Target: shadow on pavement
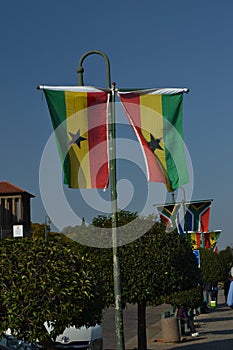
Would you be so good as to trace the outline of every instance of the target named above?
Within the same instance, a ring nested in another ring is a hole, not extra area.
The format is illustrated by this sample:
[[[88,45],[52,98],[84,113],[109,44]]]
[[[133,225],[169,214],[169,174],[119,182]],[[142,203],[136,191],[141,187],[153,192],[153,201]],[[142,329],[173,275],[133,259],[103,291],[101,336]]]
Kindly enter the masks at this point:
[[[201,322],[209,322],[207,323],[215,322],[230,321],[232,321],[233,318],[231,317],[214,317],[212,318],[203,318],[202,317]]]
[[[225,339],[227,340],[212,341],[205,343],[194,344],[196,343],[194,342],[193,342],[184,346],[182,346],[182,348],[179,346],[172,347],[172,350],[186,350],[184,349],[188,350],[192,349],[193,350],[217,350],[221,349],[228,350],[232,350],[233,348],[233,339]]]

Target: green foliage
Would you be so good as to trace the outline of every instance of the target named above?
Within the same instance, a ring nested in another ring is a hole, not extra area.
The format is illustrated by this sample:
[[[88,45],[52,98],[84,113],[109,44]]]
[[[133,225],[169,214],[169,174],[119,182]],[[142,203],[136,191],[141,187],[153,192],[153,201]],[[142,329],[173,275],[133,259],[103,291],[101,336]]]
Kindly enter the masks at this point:
[[[176,307],[180,307],[178,306],[183,305],[187,308],[195,309],[201,306],[203,302],[203,291],[202,286],[197,286],[193,288],[192,289],[178,292],[174,292],[173,294],[168,297],[166,301]]]
[[[150,217],[146,219],[145,217],[137,219],[136,223],[137,227],[131,226],[133,232],[127,232],[133,236],[135,230],[140,231],[144,234],[139,238],[126,245],[122,245],[119,249],[121,272],[122,298],[124,303],[137,303],[146,302],[147,305],[158,305],[165,301],[168,296],[175,292],[194,288],[200,280],[199,275],[199,271],[196,260],[189,243],[176,232],[165,233],[165,226],[157,222]],[[80,246],[80,250],[89,256],[96,264],[105,286],[105,291],[104,300],[107,306],[112,305],[114,301],[113,268],[112,249],[102,249]],[[100,222],[96,219],[99,224],[104,227],[104,217],[101,217]],[[151,227],[145,234],[144,232],[144,227]],[[109,224],[108,219],[105,224]]]
[[[221,281],[223,281],[228,277],[229,273],[230,270],[233,265],[233,256],[232,249],[229,247],[226,248],[226,249],[219,252],[219,256],[222,266],[223,271],[223,275]]]
[[[7,239],[0,241],[0,252],[1,256],[0,269],[0,293],[1,297],[0,312],[0,332],[2,333],[9,328],[16,334],[18,338],[32,341],[38,339],[43,340],[48,336],[44,326],[45,321],[52,323],[54,327],[53,338],[60,334],[67,326],[74,325],[79,327],[83,325],[89,326],[93,325],[101,320],[104,305],[101,297],[102,293],[102,287],[93,263],[78,251],[77,246],[74,242],[46,242],[39,240],[33,240],[26,238],[21,239]]]
[[[121,229],[118,252],[120,258],[122,297],[123,304],[130,303],[138,303],[138,330],[143,328],[143,332],[138,331],[138,340],[139,348],[146,343],[146,327],[144,314],[146,305],[158,305],[168,300],[172,295],[176,295],[184,303],[186,303],[190,292],[193,293],[199,281],[199,271],[196,259],[189,243],[176,232],[172,232],[166,233],[165,226],[155,221],[156,217],[152,215],[148,217],[137,217],[136,213],[120,211],[118,221]],[[96,267],[101,275],[105,290],[103,297],[106,306],[114,305],[115,300],[114,295],[113,272],[113,262],[112,249],[94,248],[101,236],[102,243],[110,237],[111,233],[111,217],[99,216],[93,220],[93,224],[99,228],[98,235],[93,241],[93,247],[89,246],[78,246],[81,252],[88,255],[90,259],[96,263]],[[78,232],[79,240],[85,230],[92,232],[94,225],[87,227],[81,227],[73,229],[69,228],[68,237],[75,237],[74,231]],[[188,290],[183,296],[180,292]],[[124,245],[126,237],[129,243]],[[193,303],[197,302],[193,298]],[[198,298],[198,306],[200,305]]]
[[[210,282],[213,284],[218,283],[218,282],[223,280],[223,276],[224,274],[221,261],[218,253],[202,248],[200,248],[200,262],[201,260],[200,266],[201,278],[203,283]]]
[[[33,239],[42,240],[44,241],[45,239],[45,230],[46,228],[48,242],[49,241],[53,240],[57,241],[59,240],[62,241],[67,241],[69,240],[63,233],[53,232],[50,231],[50,225],[44,224],[35,223],[31,223],[32,237]]]
[[[82,224],[78,226],[72,227],[70,226],[63,229],[63,232],[66,237],[84,245],[87,245],[93,247],[112,248],[112,220],[111,216],[98,215],[100,216],[94,218],[91,225]],[[127,243],[132,241],[141,236],[148,231],[157,218],[153,215],[146,217],[142,217],[138,218],[137,213],[133,213],[126,211],[121,210],[118,214],[118,240],[119,246]]]
[[[118,213],[118,226],[122,226],[125,225],[134,220],[138,217],[137,212],[132,212],[121,210]],[[95,218],[93,218],[92,223],[94,226],[98,227],[107,228],[111,228],[112,226],[112,219],[111,215],[107,216],[101,215],[99,215]]]
[[[147,304],[152,304],[157,305],[161,302],[161,298],[165,299],[170,295],[176,292],[193,288],[196,286],[199,280],[199,271],[197,265],[196,259],[188,243],[176,232],[172,232],[166,233],[164,226],[156,222],[147,233],[137,240],[121,248],[121,263],[123,295],[127,302],[134,303],[139,303],[145,300]]]

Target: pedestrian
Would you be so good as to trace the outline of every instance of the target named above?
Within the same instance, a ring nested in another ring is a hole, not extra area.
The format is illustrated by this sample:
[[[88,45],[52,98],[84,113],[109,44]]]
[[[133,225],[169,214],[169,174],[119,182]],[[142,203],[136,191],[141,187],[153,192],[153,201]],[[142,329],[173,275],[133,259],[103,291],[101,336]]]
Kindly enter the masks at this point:
[[[217,306],[218,302],[218,283],[214,283],[212,286],[212,289],[210,294],[211,300],[211,301],[215,301],[215,307]]]
[[[233,281],[231,281],[228,293],[227,300],[227,305],[233,309]]]
[[[225,301],[225,305],[227,305],[227,298],[230,285],[230,284],[232,280],[231,274],[230,273],[228,277],[224,282],[224,293]]]
[[[192,337],[198,337],[199,335],[199,334],[196,330],[193,321],[193,317],[189,316],[186,307],[184,305],[180,305],[177,312],[177,318],[181,320],[181,324],[183,327],[186,322],[191,332]]]
[[[210,294],[212,290],[212,283],[208,281],[204,283],[204,288],[203,286],[204,294],[204,302],[207,308],[209,304],[209,302]]]

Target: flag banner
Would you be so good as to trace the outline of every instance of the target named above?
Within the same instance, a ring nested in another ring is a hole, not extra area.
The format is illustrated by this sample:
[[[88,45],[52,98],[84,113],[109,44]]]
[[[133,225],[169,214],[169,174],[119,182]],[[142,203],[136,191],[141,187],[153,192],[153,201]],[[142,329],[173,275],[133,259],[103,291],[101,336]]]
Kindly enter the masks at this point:
[[[38,88],[43,90],[45,95],[53,126],[60,158],[63,164],[64,182],[71,188],[106,188],[108,184],[109,169],[108,164],[108,148],[107,125],[107,116],[109,97],[108,91],[103,90],[92,87],[79,86],[77,87],[63,87],[39,86]]]
[[[181,204],[179,203],[174,204],[172,203],[173,204],[168,204],[160,206],[161,205],[156,205],[156,207],[159,213],[161,222],[165,224],[166,226],[166,231],[173,231],[176,227],[178,231],[181,235],[182,234],[184,233],[181,225],[179,221],[179,211]]]
[[[210,210],[212,202],[212,198],[211,200],[198,201],[188,202],[190,203],[185,203],[185,225],[188,231],[207,232],[209,231],[209,222]]]
[[[200,268],[200,251],[198,249],[194,249],[193,252],[194,253],[197,260],[198,268]]]
[[[146,89],[148,90],[126,91],[118,91],[118,95],[122,103],[129,121],[139,141],[144,156],[146,167],[148,181],[155,182],[165,183],[168,191],[173,192],[182,185],[188,183],[189,179],[187,167],[186,163],[185,150],[183,139],[182,114],[183,93],[188,91],[188,89]]]
[[[192,246],[192,249],[195,250],[201,248],[199,247],[203,247],[202,234],[202,232],[198,232],[188,231],[187,234],[187,239],[191,242]]]
[[[221,234],[221,230],[213,230],[215,231],[206,232],[202,233],[204,234],[204,238],[205,248],[208,249],[215,251],[216,251],[217,245],[218,240]]]

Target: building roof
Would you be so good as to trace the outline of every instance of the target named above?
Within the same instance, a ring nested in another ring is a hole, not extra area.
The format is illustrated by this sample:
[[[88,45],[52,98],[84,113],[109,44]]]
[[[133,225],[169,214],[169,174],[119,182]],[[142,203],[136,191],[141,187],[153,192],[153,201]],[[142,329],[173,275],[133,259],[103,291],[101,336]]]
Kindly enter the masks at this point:
[[[3,194],[7,195],[8,194],[20,194],[24,193],[30,196],[31,197],[35,197],[35,196],[20,188],[6,181],[0,181],[0,195]]]

